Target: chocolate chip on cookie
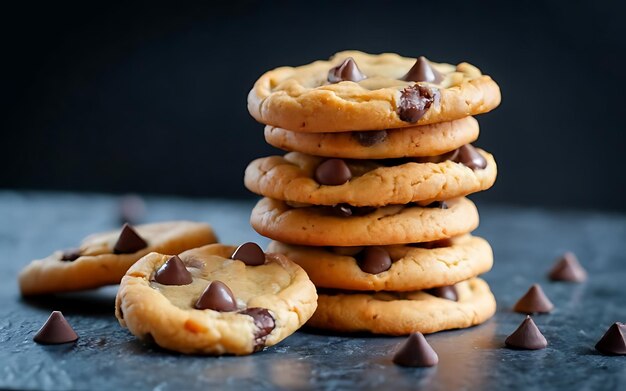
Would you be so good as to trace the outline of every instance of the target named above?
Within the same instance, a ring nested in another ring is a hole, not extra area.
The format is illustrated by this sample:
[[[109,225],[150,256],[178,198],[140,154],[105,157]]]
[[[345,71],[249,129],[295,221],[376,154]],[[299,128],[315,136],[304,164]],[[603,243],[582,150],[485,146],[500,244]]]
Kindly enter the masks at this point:
[[[36,342],[42,344],[62,344],[77,341],[78,336],[60,311],[53,311],[45,323],[35,335],[33,339]]]
[[[470,144],[466,144],[458,149],[458,154],[453,160],[464,165],[473,170],[479,169],[483,169],[487,167],[487,160]]]
[[[357,141],[361,146],[368,147],[381,143],[387,138],[387,130],[380,130],[378,131],[373,131],[353,132],[352,135]]]
[[[605,333],[595,346],[596,350],[606,355],[626,355],[626,324],[618,322],[616,322]]]
[[[185,266],[181,259],[177,256],[172,256],[156,271],[154,279],[157,282],[164,285],[187,285],[192,283],[192,276]]]
[[[508,347],[526,350],[536,350],[545,348],[548,344],[546,339],[536,325],[530,316],[528,314],[526,318],[521,324],[511,335],[506,338],[505,343]]]
[[[203,310],[208,309],[223,312],[231,312],[237,310],[237,304],[234,295],[228,286],[222,282],[215,280],[210,283],[195,303],[194,308]]]
[[[123,227],[119,237],[113,248],[115,254],[129,254],[134,253],[148,246],[147,242],[128,224],[126,223]]]
[[[247,242],[239,246],[232,255],[230,259],[239,260],[249,266],[256,266],[261,265],[265,263],[265,254],[261,248],[255,243],[251,242]]]
[[[419,56],[413,66],[405,76],[403,76],[401,80],[407,81],[424,82],[439,84],[444,78],[438,71],[431,66],[429,61],[423,56]]]
[[[255,325],[258,329],[255,335],[255,351],[260,350],[264,345],[265,340],[275,327],[275,320],[268,310],[264,308],[252,307],[254,308],[248,308],[239,312],[241,314],[247,315],[252,317],[254,321]]]
[[[341,185],[349,181],[353,177],[350,169],[343,159],[328,159],[320,164],[315,171],[315,180],[322,185],[330,185],[332,186]]]
[[[81,252],[80,248],[70,248],[72,249],[67,249],[62,251],[61,260],[63,261],[67,261],[71,262],[76,260],[77,259],[81,256]]]
[[[343,81],[348,81],[357,82],[362,80],[366,78],[366,77],[360,70],[356,63],[352,57],[348,57],[339,65],[330,69],[328,73],[327,80],[331,83],[337,83]]]
[[[400,102],[398,108],[398,114],[401,120],[410,123],[416,123],[419,119],[423,117],[434,102],[440,92],[417,84],[405,88],[401,93]]]
[[[357,256],[359,268],[363,271],[370,274],[377,274],[389,270],[392,264],[391,258],[388,252],[383,247],[375,246],[368,246]]]
[[[513,308],[516,312],[528,314],[537,313],[547,313],[553,310],[554,306],[542,290],[541,286],[537,284],[533,284],[529,289],[524,296],[520,298]]]
[[[566,252],[556,263],[549,273],[549,278],[554,281],[579,282],[584,282],[587,278],[587,274],[585,270],[579,262],[575,254],[571,252]]]
[[[458,301],[458,294],[454,285],[447,286],[437,287],[425,290],[425,292],[436,297],[437,297],[453,301]]]
[[[394,355],[393,362],[398,365],[412,367],[430,367],[438,364],[438,355],[426,340],[422,333],[417,332],[415,333],[411,333],[407,339],[399,348]]]

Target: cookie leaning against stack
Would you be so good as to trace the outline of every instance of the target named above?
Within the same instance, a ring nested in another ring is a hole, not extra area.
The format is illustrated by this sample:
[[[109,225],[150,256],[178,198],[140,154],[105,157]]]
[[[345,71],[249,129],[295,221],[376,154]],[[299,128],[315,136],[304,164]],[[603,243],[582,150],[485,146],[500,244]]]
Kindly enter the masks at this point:
[[[496,304],[487,284],[477,276],[490,270],[493,260],[491,248],[485,240],[470,234],[478,225],[478,213],[473,203],[463,197],[492,187],[498,169],[492,155],[471,145],[479,135],[478,123],[472,116],[490,111],[500,103],[500,92],[496,82],[468,63],[453,65],[400,57],[394,54],[371,55],[354,51],[337,53],[332,59],[298,67],[282,67],[266,73],[256,82],[248,97],[248,109],[254,118],[265,124],[265,139],[269,143],[289,152],[285,155],[260,158],[250,163],[245,174],[245,186],[263,197],[252,211],[251,224],[261,234],[274,240],[267,251],[285,254],[305,269],[318,289],[318,308],[307,324],[314,327],[342,331],[365,331],[394,335],[416,332],[428,333],[480,324],[493,315]]]

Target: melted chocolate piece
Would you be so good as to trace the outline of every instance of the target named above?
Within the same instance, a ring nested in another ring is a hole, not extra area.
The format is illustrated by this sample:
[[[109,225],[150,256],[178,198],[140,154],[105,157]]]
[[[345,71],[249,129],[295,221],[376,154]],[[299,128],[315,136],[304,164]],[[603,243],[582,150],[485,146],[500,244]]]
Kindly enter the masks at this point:
[[[432,367],[438,363],[438,355],[428,343],[422,333],[417,332],[415,333],[411,333],[407,339],[399,348],[393,356],[393,362],[398,365],[412,367]]]
[[[115,254],[129,254],[134,253],[148,246],[147,242],[142,238],[138,234],[130,225],[126,223],[123,227],[117,241],[114,246],[113,250]]]
[[[67,261],[71,262],[77,259],[81,256],[81,252],[80,248],[73,248],[71,249],[67,249],[62,251],[61,260],[63,261]]]
[[[458,154],[453,160],[464,165],[473,170],[482,169],[486,168],[487,162],[485,158],[470,144],[466,144],[458,149]]]
[[[435,101],[439,92],[417,84],[406,88],[401,93],[400,102],[398,108],[398,114],[401,120],[410,123],[416,123],[421,118],[422,118]]]
[[[237,310],[237,306],[235,298],[232,292],[228,286],[220,281],[215,280],[210,283],[195,303],[194,308],[202,310],[207,309],[222,312],[229,312]]]
[[[255,351],[261,350],[263,347],[266,339],[268,335],[272,332],[275,327],[275,321],[274,319],[267,309],[263,308],[254,307],[252,308],[248,308],[239,312],[241,314],[248,315],[252,317],[254,321],[255,325],[258,329],[255,335]]]
[[[506,338],[505,343],[508,347],[517,349],[530,350],[536,350],[545,348],[548,345],[547,341],[538,328],[530,316],[527,316],[525,320],[521,324],[511,335]]]
[[[387,130],[380,130],[378,131],[369,131],[353,132],[352,135],[357,141],[360,145],[366,147],[370,147],[376,144],[383,142],[387,137]]]
[[[537,284],[533,284],[523,297],[520,298],[513,308],[515,312],[528,314],[537,313],[547,313],[553,310],[554,306],[542,290],[541,286]]]
[[[429,61],[423,56],[420,56],[416,61],[412,68],[408,72],[401,80],[407,81],[422,82],[427,82],[437,84],[441,83],[444,78],[440,72],[439,72],[431,66]]]
[[[315,170],[315,180],[322,185],[329,185],[334,186],[343,184],[350,180],[352,176],[350,169],[343,159],[328,159],[321,163]]]
[[[53,311],[45,323],[35,335],[33,339],[36,342],[42,344],[62,344],[76,341],[79,337],[64,317],[60,311]]]
[[[243,262],[249,266],[256,266],[261,265],[265,263],[265,254],[261,248],[255,243],[251,242],[247,242],[239,246],[232,255],[231,259],[239,260]]]
[[[436,201],[427,205],[426,207],[431,208],[444,209],[448,209],[448,204],[444,201]]]
[[[584,268],[580,264],[575,254],[571,252],[566,252],[557,262],[551,270],[548,275],[551,280],[555,281],[578,282],[584,282],[587,278],[587,274]]]
[[[425,292],[434,296],[437,297],[453,301],[458,301],[458,294],[455,286],[453,284],[449,286],[437,287],[425,290]]]
[[[366,78],[366,76],[361,72],[353,58],[348,57],[339,65],[330,69],[328,74],[327,79],[330,83],[337,83],[343,81],[348,81],[357,82]]]
[[[360,269],[365,272],[371,274],[377,274],[389,270],[392,264],[391,258],[388,252],[383,247],[377,246],[369,246],[359,253],[357,257],[357,263]]]
[[[181,259],[175,255],[168,259],[155,273],[154,279],[157,282],[164,285],[188,285],[193,281],[191,273],[187,269]]]
[[[606,355],[626,355],[626,324],[617,322],[611,326],[595,346],[596,350]]]

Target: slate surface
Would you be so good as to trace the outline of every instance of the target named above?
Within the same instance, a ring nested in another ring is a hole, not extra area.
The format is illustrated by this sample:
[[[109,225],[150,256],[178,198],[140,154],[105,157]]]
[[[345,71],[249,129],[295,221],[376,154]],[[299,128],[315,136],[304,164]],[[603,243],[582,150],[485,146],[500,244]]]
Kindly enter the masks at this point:
[[[45,256],[55,249],[73,246],[88,233],[112,228],[118,225],[117,198],[93,195],[0,192],[0,248],[2,271],[0,279],[0,388],[59,389],[156,389],[160,390],[223,389],[261,390],[266,389],[405,389],[444,390],[467,389],[529,389],[546,390],[623,389],[626,384],[626,357],[607,357],[599,355],[592,347],[609,325],[616,321],[626,322],[626,216],[586,212],[564,212],[496,206],[479,205],[482,223],[477,233],[491,241],[495,253],[496,267],[484,277],[491,285],[500,305],[497,315],[484,325],[466,330],[444,332],[427,337],[440,356],[440,365],[430,369],[408,369],[395,366],[389,361],[393,350],[404,339],[363,335],[347,336],[301,331],[274,347],[248,357],[187,357],[144,346],[118,324],[113,315],[115,286],[88,293],[26,300],[19,297],[16,281],[18,270],[31,259]],[[247,222],[252,203],[214,200],[191,200],[148,198],[146,220],[191,219],[212,222],[223,242],[237,243],[250,240],[267,243],[252,231]],[[539,282],[557,307],[551,315],[536,316],[535,320],[551,345],[543,351],[516,351],[503,348],[503,340],[522,320],[524,316],[509,311],[514,302],[533,282]],[[41,346],[32,342],[32,337],[53,309],[62,310],[81,338],[75,345]],[[568,249],[575,251],[590,274],[590,281],[579,285],[547,282],[544,275],[558,254]]]

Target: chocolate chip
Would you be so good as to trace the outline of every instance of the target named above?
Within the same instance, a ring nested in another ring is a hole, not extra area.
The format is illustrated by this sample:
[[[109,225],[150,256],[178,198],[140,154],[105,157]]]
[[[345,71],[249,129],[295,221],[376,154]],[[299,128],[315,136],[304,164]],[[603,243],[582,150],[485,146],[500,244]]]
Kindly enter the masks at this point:
[[[556,263],[549,273],[549,278],[554,281],[579,282],[584,282],[587,278],[587,274],[584,268],[580,264],[575,254],[571,252],[566,252]]]
[[[220,281],[215,280],[210,283],[195,303],[194,308],[202,310],[207,309],[223,312],[229,312],[237,310],[237,306],[235,298],[232,292],[228,286]]]
[[[437,97],[438,91],[422,86],[416,84],[413,86],[407,87],[401,92],[400,103],[398,107],[398,114],[401,120],[410,123],[414,123],[424,116],[428,110],[432,105]]]
[[[352,135],[357,141],[361,145],[365,147],[370,147],[376,144],[383,142],[387,137],[387,130],[380,130],[378,131],[371,131],[353,132]]]
[[[147,242],[142,238],[138,234],[130,225],[126,223],[123,227],[117,241],[114,246],[113,250],[115,254],[127,254],[134,253],[148,246]]]
[[[542,290],[541,286],[537,284],[533,284],[529,289],[524,296],[520,298],[513,308],[516,312],[528,314],[537,313],[547,313],[553,310],[554,306]]]
[[[447,286],[437,287],[425,290],[425,292],[436,297],[446,299],[452,301],[458,301],[458,293],[454,285]]]
[[[448,209],[448,204],[444,201],[436,201],[427,205],[426,207],[431,208],[444,209]]]
[[[439,84],[444,78],[440,72],[433,68],[428,60],[424,57],[420,56],[416,61],[412,68],[408,72],[401,80],[407,81],[422,82],[427,82],[437,84]]]
[[[342,185],[351,179],[352,175],[350,170],[346,163],[341,159],[328,159],[320,164],[315,171],[315,180],[322,185]]]
[[[363,271],[370,274],[377,274],[389,270],[392,264],[391,258],[388,252],[383,247],[375,246],[368,246],[363,251],[358,254],[357,261],[359,268]]]
[[[230,259],[239,260],[249,266],[256,266],[261,265],[265,263],[265,254],[261,248],[255,243],[251,242],[247,242],[239,246],[232,255]]]
[[[274,319],[267,309],[263,308],[254,307],[252,308],[248,308],[239,312],[241,314],[248,315],[252,317],[257,328],[257,330],[255,333],[255,351],[260,350],[264,345],[265,340],[267,336],[272,332],[275,326],[275,321]]]
[[[617,322],[610,327],[595,346],[596,350],[606,355],[626,355],[626,324]]]
[[[526,319],[519,326],[511,335],[506,338],[505,343],[508,347],[526,350],[536,350],[545,348],[548,344],[547,341],[534,322],[531,317],[527,315]]]
[[[366,76],[361,72],[353,58],[348,57],[339,65],[330,69],[328,74],[327,79],[330,83],[337,83],[343,81],[350,81],[357,82],[366,78]]]
[[[181,259],[177,256],[172,256],[157,270],[154,277],[156,282],[165,285],[188,285],[193,281],[191,273],[187,269]]]
[[[62,251],[61,260],[64,261],[73,261],[77,259],[81,256],[81,252],[80,248],[74,248],[70,249],[67,249]]]
[[[35,335],[33,339],[36,342],[42,344],[62,344],[77,341],[78,336],[60,311],[53,311],[45,323]]]
[[[430,367],[436,365],[438,362],[438,355],[428,343],[422,333],[418,332],[414,333],[411,333],[407,339],[399,348],[393,356],[393,362],[398,365],[412,367]]]
[[[485,158],[470,144],[466,144],[458,149],[458,154],[453,160],[464,165],[473,170],[486,168],[487,162]]]

